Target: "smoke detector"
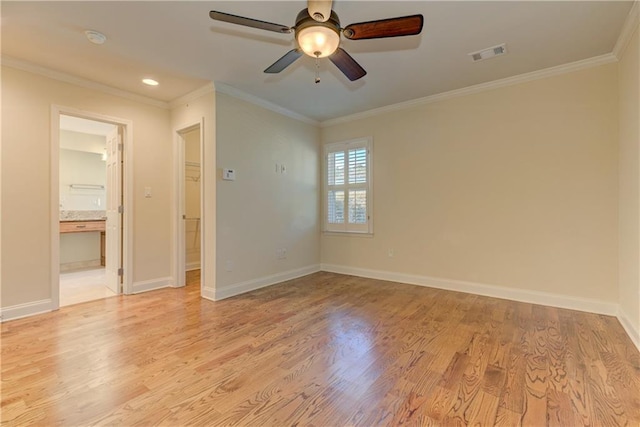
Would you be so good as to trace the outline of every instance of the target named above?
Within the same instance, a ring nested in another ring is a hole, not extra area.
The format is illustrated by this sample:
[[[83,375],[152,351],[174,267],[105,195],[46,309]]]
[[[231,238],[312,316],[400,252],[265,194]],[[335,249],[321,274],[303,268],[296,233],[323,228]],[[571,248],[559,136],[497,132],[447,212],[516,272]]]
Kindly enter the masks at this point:
[[[504,43],[499,45],[488,48],[475,52],[467,54],[471,57],[473,62],[476,62],[502,55],[507,54],[506,43]]]

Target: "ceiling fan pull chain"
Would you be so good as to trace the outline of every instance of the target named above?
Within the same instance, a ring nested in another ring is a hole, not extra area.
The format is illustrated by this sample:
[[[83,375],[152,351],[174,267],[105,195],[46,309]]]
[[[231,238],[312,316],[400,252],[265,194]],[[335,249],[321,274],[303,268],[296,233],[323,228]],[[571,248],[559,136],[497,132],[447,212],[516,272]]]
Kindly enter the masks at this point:
[[[316,84],[320,83],[319,68],[319,58],[320,52],[316,52],[315,65],[315,82]]]

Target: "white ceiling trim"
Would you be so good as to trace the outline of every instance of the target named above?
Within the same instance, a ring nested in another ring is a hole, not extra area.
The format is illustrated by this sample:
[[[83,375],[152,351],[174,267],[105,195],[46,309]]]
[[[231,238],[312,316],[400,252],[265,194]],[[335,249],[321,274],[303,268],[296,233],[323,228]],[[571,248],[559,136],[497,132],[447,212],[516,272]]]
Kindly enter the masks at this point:
[[[334,119],[327,120],[320,123],[321,127],[328,127],[391,112],[397,111],[413,107],[442,101],[454,98],[478,93],[504,87],[546,78],[619,61],[613,53],[603,55],[566,64],[489,82],[479,84],[460,89],[450,91],[400,103],[374,109]]]
[[[242,91],[226,84],[219,82],[215,82],[214,84],[216,92],[222,93],[264,108],[311,125],[319,126],[322,123],[298,113],[292,111],[278,105]]]
[[[184,104],[186,104],[192,101],[215,91],[215,87],[212,81],[211,83],[208,83],[202,87],[193,91],[173,100],[169,104],[171,109],[174,109]]]
[[[633,5],[626,19],[616,43],[613,50],[613,54],[619,59],[628,45],[635,30],[638,26],[640,19],[640,2],[636,0]]]
[[[2,65],[39,75],[63,82],[113,95],[156,107],[164,109],[170,109],[169,103],[161,101],[135,94],[103,84],[62,72],[57,71],[18,59],[2,55],[0,61]]]

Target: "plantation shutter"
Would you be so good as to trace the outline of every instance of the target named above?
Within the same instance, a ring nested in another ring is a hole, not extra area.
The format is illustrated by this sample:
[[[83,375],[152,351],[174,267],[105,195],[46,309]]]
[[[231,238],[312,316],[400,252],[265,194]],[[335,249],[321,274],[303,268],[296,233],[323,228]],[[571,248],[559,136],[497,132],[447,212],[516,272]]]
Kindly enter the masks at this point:
[[[325,147],[325,231],[336,232],[371,233],[371,198],[370,165],[371,159],[369,138],[360,140],[330,144]]]

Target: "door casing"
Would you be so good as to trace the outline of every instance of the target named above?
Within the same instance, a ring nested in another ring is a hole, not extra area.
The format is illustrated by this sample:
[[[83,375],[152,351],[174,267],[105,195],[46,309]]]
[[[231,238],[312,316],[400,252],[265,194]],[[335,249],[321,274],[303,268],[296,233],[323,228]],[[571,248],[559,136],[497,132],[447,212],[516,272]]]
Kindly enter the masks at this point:
[[[188,124],[181,127],[175,131],[174,157],[175,161],[174,168],[174,193],[176,196],[176,202],[174,206],[175,228],[175,235],[174,247],[176,250],[174,258],[174,287],[181,287],[186,285],[185,276],[186,269],[185,256],[185,226],[183,218],[185,206],[185,195],[183,183],[185,172],[185,143],[183,135],[198,128],[199,130],[201,169],[200,190],[200,255],[201,291],[205,282],[205,270],[204,266],[205,254],[204,240],[203,238],[206,225],[204,211],[204,178],[205,173],[204,166],[204,144],[203,139],[204,133],[204,120]]]
[[[122,128],[122,137],[123,149],[122,153],[123,165],[120,186],[122,190],[123,207],[122,226],[123,230],[121,243],[123,276],[122,281],[122,293],[127,294],[132,294],[133,242],[133,220],[132,216],[133,208],[133,121],[65,106],[51,105],[51,116],[50,188],[51,264],[51,309],[56,311],[59,307],[60,246],[59,225],[59,187],[60,127],[59,122],[60,114],[113,124]]]

